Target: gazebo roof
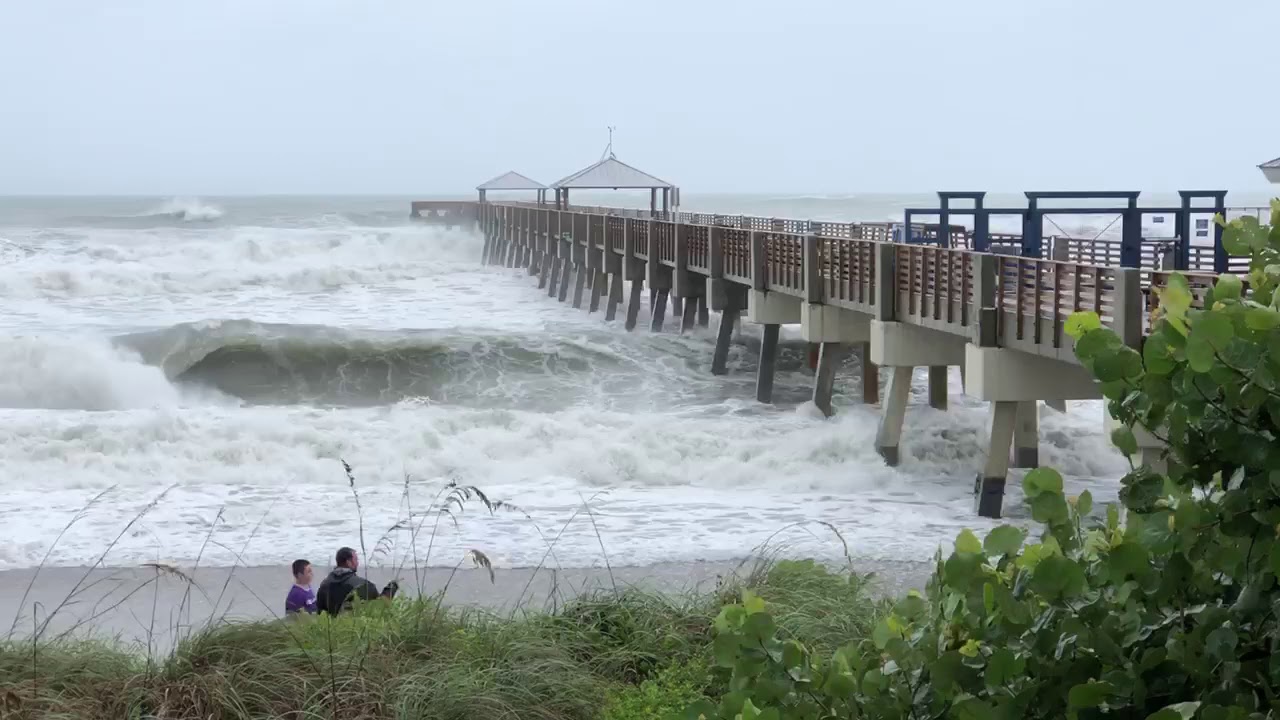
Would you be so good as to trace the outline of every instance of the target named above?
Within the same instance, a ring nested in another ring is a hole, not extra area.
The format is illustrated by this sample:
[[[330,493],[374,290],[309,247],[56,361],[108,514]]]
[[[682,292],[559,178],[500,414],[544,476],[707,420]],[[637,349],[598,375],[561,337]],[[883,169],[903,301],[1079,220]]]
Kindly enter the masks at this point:
[[[477,186],[477,190],[538,190],[545,189],[548,187],[542,184],[514,171],[510,171]]]
[[[1280,184],[1280,157],[1264,163],[1258,166],[1269,182]]]
[[[648,174],[618,160],[611,153],[609,156],[554,183],[553,188],[619,189],[675,188],[672,184]]]

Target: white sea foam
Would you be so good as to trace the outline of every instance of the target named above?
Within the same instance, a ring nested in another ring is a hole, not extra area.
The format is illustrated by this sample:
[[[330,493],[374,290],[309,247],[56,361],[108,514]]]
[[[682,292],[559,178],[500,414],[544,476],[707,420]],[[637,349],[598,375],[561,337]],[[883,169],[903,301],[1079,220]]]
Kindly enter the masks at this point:
[[[204,222],[215,221],[223,217],[224,211],[216,206],[202,202],[199,198],[181,197],[174,197],[163,204],[141,215],[145,217],[152,217],[159,216],[170,217],[185,222]]]

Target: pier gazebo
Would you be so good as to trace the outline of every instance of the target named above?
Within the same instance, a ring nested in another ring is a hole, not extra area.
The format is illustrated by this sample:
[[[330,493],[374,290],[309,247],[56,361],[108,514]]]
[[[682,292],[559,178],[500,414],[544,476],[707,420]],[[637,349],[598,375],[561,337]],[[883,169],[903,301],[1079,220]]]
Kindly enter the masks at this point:
[[[477,186],[478,200],[482,203],[486,202],[486,192],[492,190],[502,191],[509,190],[536,190],[537,204],[545,204],[547,186],[514,171],[509,171]]]
[[[1280,157],[1267,162],[1260,164],[1259,168],[1270,183],[1280,184]]]
[[[552,184],[554,190],[557,209],[568,209],[569,191],[573,189],[646,189],[650,190],[650,211],[655,217],[658,213],[658,192],[662,195],[661,211],[666,214],[679,204],[679,192],[676,186],[622,162],[610,151],[603,159]]]

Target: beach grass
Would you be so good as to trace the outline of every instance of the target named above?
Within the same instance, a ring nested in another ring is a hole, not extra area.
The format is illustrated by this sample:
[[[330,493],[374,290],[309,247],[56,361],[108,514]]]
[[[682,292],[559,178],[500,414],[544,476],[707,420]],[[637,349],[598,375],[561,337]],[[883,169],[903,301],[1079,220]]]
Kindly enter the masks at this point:
[[[666,716],[704,695],[716,696],[728,678],[712,661],[712,623],[722,604],[752,588],[775,608],[782,631],[817,648],[867,634],[881,611],[865,577],[811,563],[761,558],[707,593],[667,594],[622,587],[585,594],[549,610],[497,614],[468,608],[442,606],[437,597],[375,602],[336,617],[308,616],[261,622],[223,622],[192,633],[164,657],[149,657],[91,640],[38,641],[13,639],[0,646],[0,718],[334,718],[581,719],[632,720]]]

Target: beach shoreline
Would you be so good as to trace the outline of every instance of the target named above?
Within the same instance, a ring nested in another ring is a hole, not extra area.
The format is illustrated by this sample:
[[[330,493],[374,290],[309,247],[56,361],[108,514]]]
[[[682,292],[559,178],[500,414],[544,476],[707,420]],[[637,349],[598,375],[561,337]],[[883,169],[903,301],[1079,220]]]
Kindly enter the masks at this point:
[[[0,631],[18,641],[29,641],[37,625],[42,625],[41,642],[93,638],[146,655],[167,654],[181,638],[208,626],[229,622],[268,621],[282,617],[284,598],[291,584],[288,567],[209,567],[200,569],[145,566],[96,568],[52,567],[0,571]],[[416,596],[419,584],[427,595],[443,591],[446,605],[456,608],[472,608],[498,615],[551,611],[580,595],[632,588],[674,596],[715,591],[720,580],[750,574],[755,558],[731,562],[687,562],[637,566],[574,568],[494,568],[492,580],[488,570],[469,566],[420,568],[416,580],[414,570],[375,567],[363,574],[380,586],[397,577],[404,597]],[[874,574],[873,585],[879,595],[892,598],[912,588],[922,589],[932,569],[932,562],[853,559],[853,572]],[[313,587],[317,587],[328,569],[317,566]]]

